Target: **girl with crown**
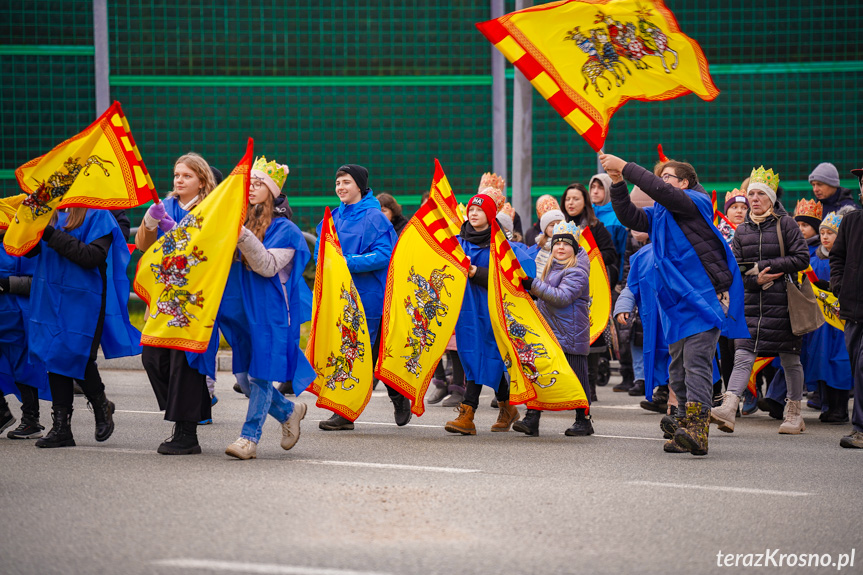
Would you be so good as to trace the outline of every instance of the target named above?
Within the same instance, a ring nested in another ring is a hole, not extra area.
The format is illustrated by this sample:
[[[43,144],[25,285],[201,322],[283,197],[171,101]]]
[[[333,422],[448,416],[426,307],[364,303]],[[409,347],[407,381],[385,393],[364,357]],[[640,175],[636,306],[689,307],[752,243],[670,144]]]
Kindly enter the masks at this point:
[[[530,294],[538,299],[537,306],[551,328],[560,345],[571,368],[580,382],[590,403],[591,391],[588,380],[588,360],[590,332],[589,307],[590,293],[589,285],[590,263],[586,251],[578,245],[579,229],[573,222],[560,222],[554,227],[551,239],[552,257],[539,277],[523,279],[523,286]],[[528,409],[524,418],[513,424],[513,429],[529,436],[539,436],[540,410]],[[575,423],[564,432],[568,436],[587,436],[594,433],[588,409],[578,408]]]
[[[281,448],[289,451],[296,443],[300,434],[300,424],[308,407],[302,403],[293,403],[274,387],[274,382],[292,382],[294,393],[298,395],[314,380],[315,374],[299,347],[299,328],[301,321],[300,285],[303,271],[311,256],[304,237],[298,227],[286,218],[274,217],[273,208],[289,172],[288,167],[262,157],[256,160],[251,171],[247,217],[237,244],[240,257],[232,264],[219,312],[218,323],[233,351],[233,370],[242,389],[248,390],[249,400],[246,418],[239,438],[226,448],[226,454],[244,460],[255,458],[264,422],[268,413],[280,423],[282,428]]]
[[[166,348],[143,346],[142,360],[160,409],[165,411],[165,420],[176,422],[171,436],[156,449],[159,453],[169,455],[184,455],[201,453],[197,435],[198,422],[210,420],[212,403],[206,380],[207,376],[215,379],[215,364],[219,341],[218,329],[214,328],[212,338],[205,353],[196,353]],[[135,242],[137,248],[142,251],[149,249],[156,241],[167,233],[216,188],[215,172],[202,156],[189,152],[177,159],[174,166],[173,191],[161,202],[150,206],[145,215],[136,235]]]

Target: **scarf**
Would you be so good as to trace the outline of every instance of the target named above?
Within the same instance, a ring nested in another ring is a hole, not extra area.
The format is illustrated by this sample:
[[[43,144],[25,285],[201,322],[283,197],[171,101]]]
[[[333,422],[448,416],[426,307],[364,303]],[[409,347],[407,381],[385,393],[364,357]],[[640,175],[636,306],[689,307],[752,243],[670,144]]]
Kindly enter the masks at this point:
[[[476,231],[468,221],[465,221],[461,228],[459,235],[464,239],[472,244],[482,247],[486,247],[490,244],[491,230],[491,226],[488,226],[484,231]]]

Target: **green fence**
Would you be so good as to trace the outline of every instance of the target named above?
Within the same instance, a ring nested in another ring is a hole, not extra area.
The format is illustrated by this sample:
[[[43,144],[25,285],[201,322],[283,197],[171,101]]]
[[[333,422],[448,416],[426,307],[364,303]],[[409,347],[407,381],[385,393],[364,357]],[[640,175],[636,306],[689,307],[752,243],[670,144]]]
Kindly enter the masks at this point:
[[[492,168],[490,46],[472,25],[489,17],[488,2],[444,0],[419,7],[393,0],[352,2],[268,1],[254,3],[225,0],[172,6],[156,0],[108,1],[111,97],[122,102],[142,154],[161,195],[170,190],[173,159],[195,149],[225,172],[241,158],[247,136],[255,137],[256,151],[291,165],[286,190],[295,208],[295,220],[307,230],[319,220],[324,203],[335,204],[332,185],[335,168],[346,161],[369,166],[374,190],[394,194],[410,211],[431,180],[434,157],[440,159],[456,191],[466,196],[475,190],[479,174]],[[690,96],[667,102],[630,102],[613,118],[606,150],[648,165],[656,159],[656,143],[662,143],[669,156],[693,162],[702,180],[723,192],[739,184],[753,166],[763,164],[779,172],[790,203],[807,191],[806,176],[819,161],[832,161],[851,185],[850,168],[863,166],[860,126],[863,107],[863,31],[856,0],[725,2],[667,1],[682,29],[702,45],[721,93],[713,103]],[[95,116],[92,0],[30,2],[0,9],[0,194],[16,193],[13,169],[88,125]],[[582,139],[535,93],[533,149],[533,194],[559,191],[572,180],[586,182],[595,171],[596,157]]]

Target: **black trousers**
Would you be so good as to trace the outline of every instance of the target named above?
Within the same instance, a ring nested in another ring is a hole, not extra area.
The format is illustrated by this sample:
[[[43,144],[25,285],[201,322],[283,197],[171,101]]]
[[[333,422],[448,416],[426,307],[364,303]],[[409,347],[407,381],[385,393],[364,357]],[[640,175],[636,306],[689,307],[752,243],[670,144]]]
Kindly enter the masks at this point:
[[[373,342],[371,356],[372,354],[372,363],[373,367],[376,367],[379,355],[381,332],[383,331],[379,328],[375,341]],[[397,390],[384,383],[388,396],[392,400],[397,400],[402,397],[401,393]]]
[[[457,390],[464,392],[466,384],[464,370],[457,351],[454,350],[446,352],[452,364],[452,381],[449,390],[452,393]]]
[[[30,423],[38,423],[39,419],[39,411],[38,390],[28,385],[15,382],[21,396],[22,421],[26,421]],[[0,396],[0,413],[9,409],[8,403],[4,397]]]
[[[580,355],[565,353],[565,357],[569,365],[573,370],[575,374],[578,378],[587,397],[589,403],[591,403],[591,392],[589,383],[588,368],[588,355]]]
[[[196,422],[211,418],[211,402],[205,376],[189,365],[184,352],[179,350],[144,346],[142,354],[142,361],[157,400],[160,409],[165,411],[165,420],[176,422]]]
[[[473,381],[467,380],[463,403],[470,406],[475,410],[478,408],[479,400],[483,386]],[[500,402],[509,400],[510,394],[510,387],[505,375],[501,379],[498,389],[495,393],[496,398]]]
[[[74,378],[50,372],[48,374],[49,383],[52,395],[52,405],[59,407],[72,407],[74,398],[73,384],[74,380],[78,382],[86,397],[91,400],[103,392],[105,388],[96,364],[95,359],[89,359],[85,369],[85,376],[83,380],[75,380]]]

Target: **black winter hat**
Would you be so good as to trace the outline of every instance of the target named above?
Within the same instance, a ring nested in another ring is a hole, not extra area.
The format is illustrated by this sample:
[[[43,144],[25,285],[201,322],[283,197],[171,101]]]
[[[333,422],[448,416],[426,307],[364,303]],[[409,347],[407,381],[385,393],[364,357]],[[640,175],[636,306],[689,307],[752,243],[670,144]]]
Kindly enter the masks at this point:
[[[346,164],[338,168],[337,172],[344,172],[350,174],[362,192],[365,193],[368,189],[369,172],[366,168],[360,165],[352,164]]]

